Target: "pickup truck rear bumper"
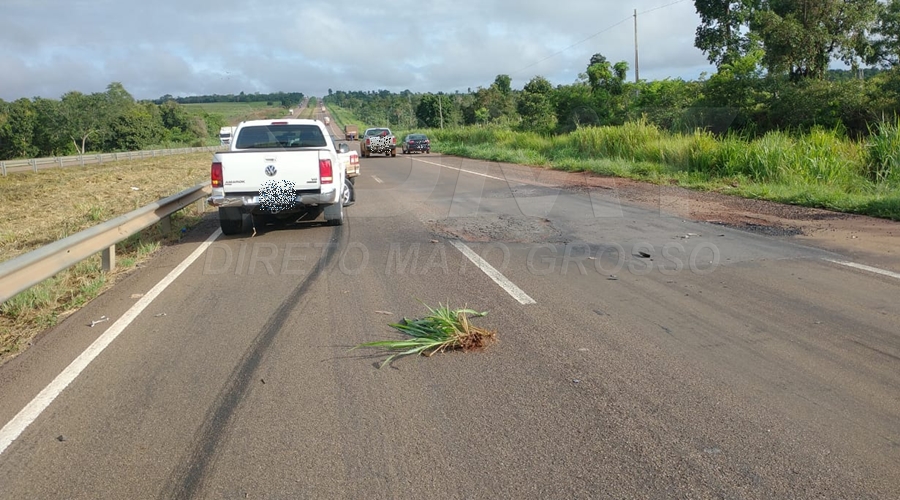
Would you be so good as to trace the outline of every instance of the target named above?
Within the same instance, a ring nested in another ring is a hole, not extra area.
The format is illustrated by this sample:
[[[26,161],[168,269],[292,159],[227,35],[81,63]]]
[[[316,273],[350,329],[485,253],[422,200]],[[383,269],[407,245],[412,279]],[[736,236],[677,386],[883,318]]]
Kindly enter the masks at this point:
[[[258,195],[245,194],[239,195],[229,195],[222,193],[217,193],[215,188],[212,195],[207,200],[208,204],[215,207],[243,207],[254,208],[260,205]],[[297,207],[333,204],[339,202],[339,194],[337,190],[320,193],[298,193],[295,199]]]

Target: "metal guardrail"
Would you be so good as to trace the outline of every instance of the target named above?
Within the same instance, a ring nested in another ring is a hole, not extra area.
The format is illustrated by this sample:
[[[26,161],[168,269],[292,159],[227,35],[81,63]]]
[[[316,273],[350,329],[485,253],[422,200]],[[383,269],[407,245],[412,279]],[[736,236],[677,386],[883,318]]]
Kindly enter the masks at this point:
[[[205,147],[199,147],[110,153],[80,155],[74,156],[40,158],[16,160],[6,160],[0,161],[0,172],[4,177],[10,173],[25,172],[36,172],[43,169],[82,166],[90,164],[100,164],[119,161],[142,159],[200,152],[213,152],[221,150],[224,146],[209,146]]]
[[[208,183],[203,183],[172,196],[162,199],[110,220],[0,264],[0,305],[14,296],[91,256],[102,252],[104,270],[109,271],[115,268],[115,245],[142,230],[158,222],[163,222],[163,232],[171,232],[171,215],[192,203],[208,196],[212,192]]]

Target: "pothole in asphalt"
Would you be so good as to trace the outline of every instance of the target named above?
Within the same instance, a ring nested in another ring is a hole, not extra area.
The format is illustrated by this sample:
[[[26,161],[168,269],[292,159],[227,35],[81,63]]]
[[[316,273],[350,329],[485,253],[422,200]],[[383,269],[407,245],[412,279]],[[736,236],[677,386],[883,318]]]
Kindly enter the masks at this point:
[[[485,216],[450,218],[430,221],[428,223],[432,231],[445,237],[459,239],[463,241],[476,242],[537,243],[562,241],[562,233],[553,226],[549,219],[538,217],[530,217],[501,215],[499,216]]]
[[[511,186],[507,189],[490,190],[486,190],[481,194],[485,198],[498,199],[544,197],[554,197],[559,196],[566,191],[577,191],[569,188],[546,186]]]
[[[769,236],[786,237],[802,235],[803,233],[802,229],[797,227],[761,224],[745,222],[736,222],[708,221],[713,224],[758,234]]]

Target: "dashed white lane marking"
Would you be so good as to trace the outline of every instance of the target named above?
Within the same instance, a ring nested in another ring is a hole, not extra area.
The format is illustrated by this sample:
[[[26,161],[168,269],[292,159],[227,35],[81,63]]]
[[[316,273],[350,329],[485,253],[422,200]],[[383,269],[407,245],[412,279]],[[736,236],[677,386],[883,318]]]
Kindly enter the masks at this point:
[[[451,243],[472,262],[496,283],[515,299],[524,305],[529,304],[536,304],[535,300],[513,283],[476,253],[463,243],[457,240],[451,240]]]
[[[844,266],[866,271],[885,276],[897,279],[900,279],[900,273],[885,270],[878,268],[856,263],[847,261],[842,261],[827,258],[823,260],[833,263]]]
[[[372,177],[376,182],[380,184],[384,182],[384,181],[377,177],[378,176],[372,175]]]
[[[222,234],[219,228],[201,245],[142,297],[71,363],[45,388],[11,420],[0,431],[0,455],[31,424],[82,371],[136,319],[139,314],[195,261],[199,258],[216,239]]]
[[[497,180],[506,181],[507,179],[486,174],[455,167],[420,159],[415,160],[428,164],[462,172]]]

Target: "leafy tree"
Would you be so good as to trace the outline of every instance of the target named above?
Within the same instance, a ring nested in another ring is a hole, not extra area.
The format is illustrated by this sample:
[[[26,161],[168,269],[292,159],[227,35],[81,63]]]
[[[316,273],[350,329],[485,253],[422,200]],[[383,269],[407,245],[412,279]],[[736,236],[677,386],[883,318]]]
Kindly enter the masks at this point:
[[[517,102],[518,111],[522,118],[521,124],[523,128],[530,130],[548,131],[555,127],[557,121],[552,101],[553,87],[547,79],[541,76],[536,76],[525,85],[522,93]]]
[[[788,74],[793,82],[803,78],[823,78],[831,61],[836,58],[848,64],[856,65],[860,59],[867,56],[867,33],[874,25],[878,11],[877,0],[766,0],[762,7],[752,18],[750,29],[758,35],[765,50],[764,62],[772,74]]]
[[[479,124],[485,124],[489,122],[490,116],[489,112],[486,108],[482,107],[474,110],[474,114],[475,122]]]
[[[765,82],[760,64],[764,55],[762,49],[755,49],[747,54],[722,64],[714,75],[707,80],[703,86],[703,95],[699,103],[703,107],[711,110],[715,109],[728,114],[734,121],[728,119],[725,128],[733,124],[739,128],[747,126],[753,119],[754,115],[762,110],[763,103],[770,97],[764,86]]]
[[[499,74],[495,79],[494,84],[496,87],[502,94],[507,95],[511,92],[511,76],[504,74]]]
[[[161,120],[163,125],[167,131],[166,140],[171,142],[182,143],[190,142],[197,137],[195,133],[195,119],[185,108],[174,101],[168,101],[160,106]]]
[[[135,105],[125,112],[115,117],[110,126],[111,133],[109,141],[106,150],[132,151],[144,149],[160,143],[165,135],[165,130],[162,124],[161,114],[156,106],[151,103],[140,105]]]
[[[676,130],[683,126],[689,130],[693,128],[691,123],[686,123],[686,112],[696,104],[702,95],[702,85],[696,82],[689,82],[679,79],[666,79],[649,82],[642,82],[638,85],[639,91],[636,98],[630,103],[628,115],[630,120],[644,119],[663,129]]]
[[[106,101],[103,94],[95,94],[87,95],[77,91],[72,91],[63,95],[61,101],[61,114],[64,133],[69,137],[79,154],[85,154],[89,138],[94,137],[95,142],[99,143],[106,122]]]
[[[562,85],[557,87],[554,93],[554,106],[557,122],[563,131],[574,130],[581,126],[596,126],[602,124],[595,105],[590,87],[586,82],[580,81],[570,85]]]
[[[612,66],[607,59],[598,53],[591,58],[591,64],[587,67],[586,74],[592,97],[594,109],[597,113],[599,120],[605,124],[618,122],[624,119],[623,115],[625,104],[624,90],[626,86],[625,82],[629,65],[623,60]]]
[[[424,94],[416,108],[416,118],[427,127],[434,128],[444,128],[444,126],[453,124],[457,110],[452,99],[442,94]]]
[[[596,64],[607,65],[608,61],[606,57],[599,53],[594,53],[589,61],[589,66]]]
[[[74,152],[74,147],[65,131],[61,102],[57,100],[39,98],[35,98],[33,104],[37,114],[37,122],[33,138],[39,156],[64,156]]]
[[[873,37],[872,46],[867,58],[868,64],[879,64],[886,67],[892,67],[900,64],[900,0],[890,0],[885,4],[878,4],[877,22],[872,31]]]
[[[706,53],[708,60],[717,67],[731,62],[745,54],[754,47],[754,38],[746,29],[753,12],[759,9],[760,0],[694,0],[695,8],[701,19],[701,23],[695,33],[695,46]]]
[[[612,66],[602,55],[596,54],[592,58],[590,64],[587,69],[587,75],[592,91],[597,92],[604,92],[614,95],[620,95],[623,91],[628,69],[628,63],[621,61]]]
[[[5,105],[4,118],[0,119],[0,158],[26,158],[33,157],[39,149],[33,144],[34,133],[37,126],[37,113],[31,100],[22,98]]]

